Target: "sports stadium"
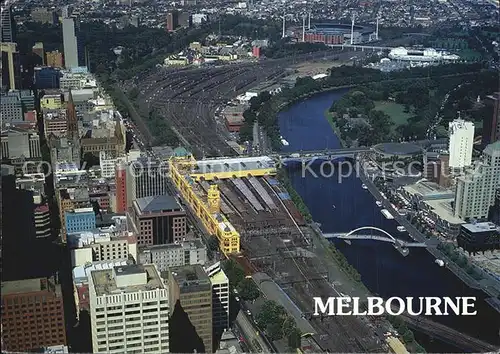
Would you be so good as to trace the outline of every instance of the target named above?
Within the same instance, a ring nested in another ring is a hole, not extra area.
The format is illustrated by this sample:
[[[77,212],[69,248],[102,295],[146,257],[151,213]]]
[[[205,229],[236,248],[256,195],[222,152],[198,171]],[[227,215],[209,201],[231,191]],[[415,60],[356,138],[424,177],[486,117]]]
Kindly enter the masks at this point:
[[[356,44],[369,42],[376,39],[375,28],[361,25],[354,25],[353,29],[350,24],[318,23],[316,24],[311,24],[311,28],[305,30],[304,36],[305,42],[314,43],[335,44],[339,44],[350,43],[351,37],[351,30],[352,28],[353,43]],[[297,29],[297,36],[300,41],[302,38],[302,29]]]

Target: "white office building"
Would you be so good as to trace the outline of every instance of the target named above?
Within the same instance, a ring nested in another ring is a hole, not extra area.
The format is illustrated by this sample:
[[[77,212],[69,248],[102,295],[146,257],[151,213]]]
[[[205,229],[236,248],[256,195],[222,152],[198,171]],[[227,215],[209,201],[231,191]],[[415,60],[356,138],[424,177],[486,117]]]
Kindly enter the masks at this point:
[[[137,261],[137,241],[136,237],[132,232],[124,231],[117,231],[114,226],[104,228],[99,228],[94,230],[75,233],[71,233],[67,235],[67,240],[70,250],[73,268],[91,262],[102,261],[127,260],[131,258]]]
[[[92,345],[94,353],[130,353],[134,352],[141,353],[147,352],[160,353],[169,352],[169,302],[168,290],[154,265],[126,265],[103,270],[92,271],[89,278],[90,313],[92,333]]]
[[[213,326],[218,333],[222,333],[229,328],[229,281],[223,270],[221,268],[220,261],[210,266],[204,267],[205,271],[209,277],[212,285],[213,299],[212,298],[213,320]]]
[[[130,164],[127,170],[128,177],[126,178],[132,180],[131,187],[131,198],[127,200],[131,207],[133,200],[151,196],[155,196],[168,194],[167,186],[168,170],[168,163],[164,161],[153,160],[144,158],[140,158]]]
[[[474,137],[474,123],[460,119],[456,119],[449,123],[449,167],[453,169],[460,169],[472,165],[472,156]]]
[[[143,264],[155,264],[160,272],[166,271],[171,267],[200,264],[198,265],[204,265],[207,260],[207,253],[206,248],[200,240],[193,240],[187,242],[150,246],[141,250],[139,257],[139,262]]]
[[[64,55],[65,69],[74,68],[79,66],[78,59],[78,49],[77,38],[75,30],[75,25],[74,18],[62,18],[63,39]]]
[[[474,169],[466,170],[464,175],[457,178],[454,212],[455,216],[465,220],[471,219],[484,220],[488,217],[490,207],[494,205],[496,192],[500,187],[500,141],[485,147],[483,159]]]

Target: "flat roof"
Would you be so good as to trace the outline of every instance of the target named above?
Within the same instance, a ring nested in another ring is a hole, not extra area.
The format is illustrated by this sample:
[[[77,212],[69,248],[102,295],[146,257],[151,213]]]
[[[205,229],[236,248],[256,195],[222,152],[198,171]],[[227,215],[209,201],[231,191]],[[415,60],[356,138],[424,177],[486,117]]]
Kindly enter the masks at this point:
[[[3,281],[1,284],[1,288],[2,296],[5,295],[21,294],[25,293],[36,292],[40,291],[47,290],[47,282],[50,282],[52,280],[45,278],[36,278],[34,279],[28,279],[13,281]]]
[[[451,224],[463,224],[464,222],[463,220],[454,216],[452,205],[452,202],[454,202],[454,197],[449,199],[431,200],[426,200],[423,202],[430,206],[435,213],[443,220]]]
[[[404,186],[403,185],[403,189],[412,195],[419,195],[423,197],[432,197],[436,198],[438,197],[442,197],[442,199],[448,199],[453,196],[454,196],[454,192],[439,185],[433,182],[424,181],[408,185]]]
[[[170,273],[178,285],[182,292],[196,292],[205,291],[211,289],[211,283],[210,279],[204,270],[202,266],[197,264],[198,265],[190,265],[175,267],[170,268]]]
[[[218,271],[211,276],[210,277],[210,281],[214,284],[223,284],[228,282],[228,279],[222,269]]]
[[[244,157],[238,158],[216,159],[212,159],[200,160],[196,162],[197,169],[194,173],[203,173],[226,172],[240,171],[273,168],[275,167],[275,162],[270,157],[266,156],[261,156],[259,157]]]
[[[165,287],[154,265],[139,265],[136,264],[132,265],[127,265],[115,267],[110,269],[92,271],[91,275],[95,291],[98,296],[128,292],[147,291],[155,289],[164,289]],[[147,280],[145,284],[132,285],[120,288],[117,286],[115,274],[124,275],[137,274],[144,273],[145,271]],[[119,268],[121,271],[117,272]]]
[[[192,240],[179,243],[174,243],[148,246],[142,249],[142,252],[153,251],[160,251],[169,249],[182,248],[192,248],[194,247],[199,248],[203,248],[205,247],[201,240],[197,239],[193,240]]]
[[[141,198],[137,198],[136,202],[141,212],[146,213],[152,213],[161,212],[167,210],[181,210],[180,206],[176,199],[172,196],[168,195],[160,195],[158,196],[153,196]]]
[[[463,224],[462,227],[473,233],[478,232],[491,231],[495,231],[500,232],[500,226],[495,224],[491,222],[481,222],[477,223],[471,223]]]

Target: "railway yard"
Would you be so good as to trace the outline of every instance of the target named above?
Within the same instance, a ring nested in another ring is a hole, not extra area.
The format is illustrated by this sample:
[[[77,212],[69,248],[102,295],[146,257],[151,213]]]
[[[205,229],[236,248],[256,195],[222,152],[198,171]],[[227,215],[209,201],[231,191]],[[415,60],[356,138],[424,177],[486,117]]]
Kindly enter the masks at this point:
[[[328,297],[338,295],[332,285],[337,279],[331,277],[328,263],[314,252],[311,227],[307,226],[285,189],[274,176],[276,171],[269,173],[272,164],[267,157],[235,158],[236,153],[226,142],[232,138],[224,124],[215,119],[215,110],[237,96],[264,82],[271,82],[285,75],[289,67],[309,61],[320,61],[339,56],[338,50],[277,60],[267,60],[260,63],[239,63],[216,67],[176,69],[157,68],[130,84],[138,88],[138,111],[143,115],[153,109],[168,121],[184,145],[198,160],[192,171],[184,170],[173,181],[184,202],[210,233],[217,235],[222,244],[226,235],[227,249],[235,249],[234,234],[239,236],[238,253],[230,255],[246,268],[248,275],[260,272],[267,273],[300,309],[302,318],[313,311],[312,296]],[[383,344],[374,336],[376,324],[365,319],[350,316],[321,318],[306,316],[315,330],[312,338],[323,350],[333,352],[369,352],[384,351]],[[210,185],[217,185],[219,196],[219,213],[211,214]],[[350,57],[353,53],[340,53],[341,57]],[[143,132],[142,136],[151,136],[151,132]],[[209,159],[217,156],[225,156],[218,160]],[[179,182],[185,178],[189,183]],[[217,229],[222,224],[223,231]]]
[[[137,99],[138,110],[144,118],[153,109],[168,122],[173,130],[179,137],[183,145],[197,157],[235,156],[236,152],[228,145],[228,141],[232,139],[223,122],[218,121],[215,117],[216,108],[222,106],[235,97],[264,82],[272,83],[287,75],[287,69],[295,70],[296,65],[304,67],[304,63],[322,63],[333,58],[343,60],[350,57],[352,53],[330,50],[324,52],[320,52],[281,59],[269,59],[258,62],[235,63],[211,67],[172,69],[174,68],[157,67],[144,76],[139,77],[123,85],[129,89],[135,86],[139,92]],[[143,132],[144,136],[149,137],[154,136],[154,132]],[[147,129],[143,124],[137,124],[142,130]]]
[[[196,202],[186,202],[202,221],[207,219],[200,211],[199,204],[210,205],[210,194],[211,186],[216,185],[220,195],[220,211],[214,214],[217,223],[226,220],[232,225],[224,224],[224,228],[237,230],[240,240],[240,252],[229,255],[245,267],[248,274],[267,273],[300,309],[302,315],[296,321],[300,320],[313,311],[312,296],[328,297],[337,294],[331,283],[336,279],[330,279],[328,270],[321,258],[315,255],[310,237],[310,229],[306,227],[302,218],[272,171],[273,161],[266,157],[211,159],[200,161],[192,161],[190,168],[172,166],[189,181],[189,188],[196,196]],[[370,352],[382,350],[381,344],[374,335],[376,325],[363,318],[349,316],[320,318],[307,316],[314,329],[313,337],[317,344],[325,350],[337,352]],[[177,188],[187,201],[186,188],[174,180]],[[223,234],[219,242],[224,243]]]

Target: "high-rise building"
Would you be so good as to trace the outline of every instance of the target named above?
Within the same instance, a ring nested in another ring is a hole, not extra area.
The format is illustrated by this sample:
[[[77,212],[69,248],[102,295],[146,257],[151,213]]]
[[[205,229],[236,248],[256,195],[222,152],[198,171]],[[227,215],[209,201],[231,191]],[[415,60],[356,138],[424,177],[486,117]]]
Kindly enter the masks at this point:
[[[127,178],[131,178],[130,184],[131,190],[130,198],[126,201],[129,207],[132,205],[132,201],[139,198],[168,194],[167,184],[168,182],[168,166],[166,162],[162,161],[146,159],[147,158],[140,158],[136,161],[132,162],[127,170]]]
[[[64,56],[64,65],[66,69],[69,69],[79,67],[79,50],[78,39],[75,27],[75,18],[63,18],[62,21],[63,36]]]
[[[2,87],[5,91],[5,89],[13,90],[22,88],[21,85],[21,57],[17,50],[17,46],[16,43],[8,42],[2,42],[2,48],[1,46],[2,56]]]
[[[56,50],[56,51],[47,52],[46,55],[46,65],[51,67],[58,68],[62,68],[64,67],[63,54]]]
[[[0,26],[1,28],[1,42],[3,43],[7,42],[8,43],[16,43],[16,25],[12,11],[12,8],[9,4],[6,8],[2,7],[1,10]]]
[[[188,265],[193,265],[197,264],[204,265],[207,260],[207,251],[205,245],[200,240],[196,239],[195,240],[178,243],[151,246],[143,248],[138,256],[138,261],[143,264],[155,264],[160,272],[168,271],[169,267],[174,267]]]
[[[495,250],[500,248],[500,226],[497,225],[491,222],[484,222],[480,223],[462,224],[460,234],[457,238],[457,242],[458,246],[471,253],[482,252],[489,250]]]
[[[167,13],[166,26],[167,31],[173,31],[179,27],[179,13],[176,11],[171,11]]]
[[[484,147],[489,144],[493,143],[500,140],[500,91],[486,97],[485,104],[491,105],[493,109],[492,115],[488,115],[483,118],[483,123],[482,144]]]
[[[454,207],[454,215],[464,220],[468,220],[472,219],[483,220],[487,219],[490,209],[495,203],[496,192],[500,187],[500,140],[495,143],[488,145],[483,152],[483,160],[473,169],[466,170],[464,175],[457,178],[456,191]]]
[[[91,272],[89,278],[90,312],[93,352],[123,353],[138,352],[169,352],[169,295],[168,290],[154,265],[126,265],[103,270],[96,270]]]
[[[472,154],[474,139],[474,123],[460,119],[455,119],[454,121],[449,123],[449,167],[453,169],[460,169],[472,165]]]
[[[1,137],[2,151],[1,150],[2,160],[19,159],[37,159],[41,158],[40,138],[37,131],[33,130],[23,129],[15,127],[10,127],[8,130],[2,131]]]
[[[213,333],[212,322],[212,285],[208,276],[200,264],[180,267],[172,267],[169,271],[169,294],[170,298],[169,302],[171,306],[172,316],[176,315],[173,310],[178,301],[182,309],[187,315],[198,336],[202,340],[204,348],[197,348],[197,352],[212,353],[213,351],[212,342]],[[172,323],[172,328],[177,324]]]
[[[33,53],[40,57],[42,61],[42,65],[45,65],[45,52],[43,42],[36,42],[34,46],[32,48]]]
[[[220,334],[229,328],[229,280],[221,267],[220,262],[216,262],[216,263],[205,268],[205,270],[210,279],[212,286],[212,291],[213,297],[212,301],[213,313],[213,326],[216,333]]]
[[[38,278],[13,281],[2,281],[1,287],[2,295],[2,337],[6,351],[17,352],[26,352],[41,347],[57,345],[66,345],[66,338],[63,300],[61,287],[55,278]]]
[[[179,204],[175,198],[169,195],[157,195],[159,196],[139,198],[133,202],[133,205],[127,214],[128,219],[131,226],[131,230],[136,233],[139,246],[145,246],[167,244],[183,241],[187,232],[186,215],[185,211]]]
[[[62,75],[58,68],[50,67],[36,67],[34,70],[34,76],[35,78],[34,83],[36,89],[58,89],[60,86],[60,79]]]

